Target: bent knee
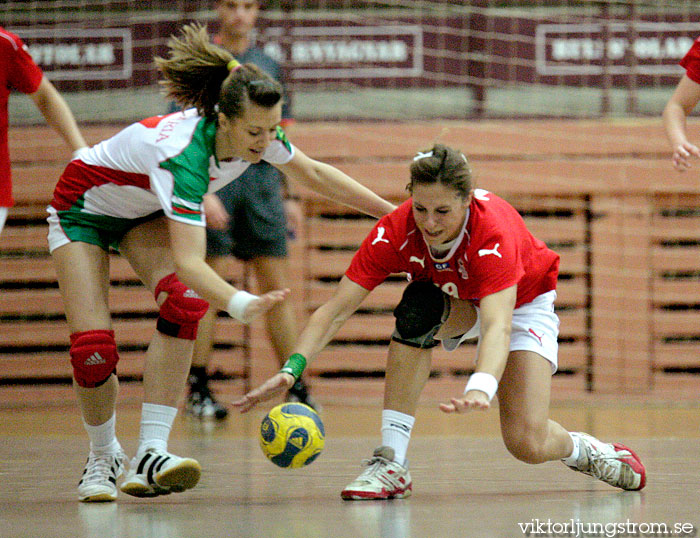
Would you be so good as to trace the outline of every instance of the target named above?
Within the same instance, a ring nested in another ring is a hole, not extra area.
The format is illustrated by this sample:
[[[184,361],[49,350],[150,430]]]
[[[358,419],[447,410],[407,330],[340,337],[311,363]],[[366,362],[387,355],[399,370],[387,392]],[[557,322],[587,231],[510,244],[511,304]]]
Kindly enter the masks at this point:
[[[543,433],[540,428],[521,428],[517,433],[512,432],[508,434],[504,432],[503,439],[507,449],[517,460],[530,464],[539,464],[549,460],[545,456],[545,450],[546,432]]]
[[[208,302],[200,297],[192,290],[179,281],[174,272],[159,281],[155,293],[156,301],[163,292],[166,298],[160,307],[157,327],[158,331],[169,336],[191,340],[195,340],[199,321],[206,313],[209,307]]]

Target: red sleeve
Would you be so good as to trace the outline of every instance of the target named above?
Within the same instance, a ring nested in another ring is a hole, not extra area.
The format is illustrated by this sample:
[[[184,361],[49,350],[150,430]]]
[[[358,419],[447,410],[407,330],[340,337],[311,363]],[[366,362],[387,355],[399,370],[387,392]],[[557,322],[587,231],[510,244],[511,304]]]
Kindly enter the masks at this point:
[[[396,250],[390,229],[382,218],[364,240],[352,260],[350,266],[345,274],[349,279],[366,289],[371,291],[385,280],[391,274],[403,272],[402,261]]]
[[[31,94],[37,91],[43,77],[43,73],[33,60],[26,47],[19,37],[3,29],[0,29],[0,38],[2,49],[1,54],[7,58],[7,80],[8,86],[23,93]]]
[[[680,65],[686,69],[686,75],[695,82],[700,84],[700,37],[695,41],[690,49],[680,62]]]

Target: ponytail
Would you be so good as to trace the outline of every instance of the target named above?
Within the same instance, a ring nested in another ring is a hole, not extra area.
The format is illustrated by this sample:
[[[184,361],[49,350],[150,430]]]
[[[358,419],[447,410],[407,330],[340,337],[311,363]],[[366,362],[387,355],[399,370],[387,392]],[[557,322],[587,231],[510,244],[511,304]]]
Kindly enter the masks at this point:
[[[249,101],[268,108],[276,105],[282,99],[282,89],[280,84],[260,69],[252,64],[239,64],[230,52],[211,43],[205,26],[195,23],[183,26],[180,37],[172,36],[168,42],[169,58],[156,57],[155,61],[165,80],[160,81],[166,96],[179,104],[182,108],[195,107],[202,116],[214,119],[219,111],[232,118],[240,116]]]

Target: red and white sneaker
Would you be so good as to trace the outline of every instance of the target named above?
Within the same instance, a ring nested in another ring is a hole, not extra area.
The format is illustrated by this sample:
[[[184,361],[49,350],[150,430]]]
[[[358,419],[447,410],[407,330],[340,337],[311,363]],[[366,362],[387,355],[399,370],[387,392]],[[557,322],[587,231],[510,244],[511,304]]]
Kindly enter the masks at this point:
[[[393,461],[394,457],[394,450],[390,447],[383,446],[376,448],[371,459],[364,462],[368,467],[340,493],[343,500],[377,500],[409,497],[412,492],[412,482],[410,474],[407,468]]]
[[[571,436],[578,436],[580,451],[576,466],[569,466],[572,469],[594,477],[615,487],[627,490],[641,490],[645,485],[645,468],[638,456],[627,446],[617,443],[605,443],[588,434],[579,432],[571,432]]]

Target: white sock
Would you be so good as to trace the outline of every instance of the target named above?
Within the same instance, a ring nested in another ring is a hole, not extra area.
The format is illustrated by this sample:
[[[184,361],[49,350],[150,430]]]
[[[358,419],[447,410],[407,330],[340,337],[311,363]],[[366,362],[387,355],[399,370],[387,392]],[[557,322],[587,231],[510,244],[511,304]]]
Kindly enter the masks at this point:
[[[142,412],[140,428],[139,447],[137,453],[137,457],[141,456],[150,448],[167,451],[168,441],[169,436],[174,419],[177,413],[177,408],[161,405],[148,403],[144,403],[142,407]]]
[[[105,423],[95,426],[88,425],[83,419],[84,426],[90,440],[90,450],[94,453],[100,453],[117,452],[121,448],[116,438],[115,427],[116,419],[114,414]]]
[[[569,432],[568,432],[572,440],[573,444],[573,450],[571,454],[567,457],[562,459],[565,464],[572,467],[577,467],[577,462],[580,451],[579,439],[579,435],[573,435]]]
[[[392,447],[395,453],[394,461],[401,465],[405,465],[407,449],[410,439],[412,429],[415,422],[415,417],[397,411],[384,409],[382,412],[382,424],[381,428],[382,438],[382,445]]]

